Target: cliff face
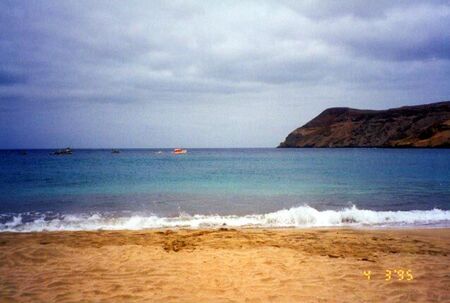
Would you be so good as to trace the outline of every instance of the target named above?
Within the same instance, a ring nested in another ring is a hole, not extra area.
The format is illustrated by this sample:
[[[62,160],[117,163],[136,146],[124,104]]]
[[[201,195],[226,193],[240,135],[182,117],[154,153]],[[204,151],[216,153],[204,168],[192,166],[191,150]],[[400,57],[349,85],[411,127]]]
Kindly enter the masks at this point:
[[[450,101],[416,106],[410,106],[386,110],[361,110],[349,108],[329,108],[308,123],[289,134],[279,147],[405,147],[450,147]]]

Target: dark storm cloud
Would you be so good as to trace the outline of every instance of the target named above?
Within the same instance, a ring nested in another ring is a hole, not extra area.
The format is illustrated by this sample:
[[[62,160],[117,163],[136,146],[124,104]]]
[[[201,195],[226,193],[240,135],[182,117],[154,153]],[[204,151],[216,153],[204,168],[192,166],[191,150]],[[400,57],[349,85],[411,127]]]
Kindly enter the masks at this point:
[[[396,0],[398,1],[386,0],[371,1],[351,0],[338,1],[332,0],[310,1],[284,0],[283,3],[299,13],[300,14],[313,18],[326,19],[334,19],[349,16],[363,19],[382,18],[386,17],[387,14],[393,10],[402,10],[406,8],[422,6],[443,6],[448,5],[448,0],[434,0],[430,1],[416,0]]]
[[[265,112],[269,107],[295,126],[327,106],[348,105],[381,108],[414,102],[435,101],[448,98],[450,76],[450,5],[446,1],[285,1],[1,1],[0,6],[0,99],[3,110],[10,109],[22,114],[49,110],[44,114],[55,121],[66,115],[84,124],[98,106],[111,106],[110,111],[129,106],[126,111],[131,115],[134,106],[149,110],[154,129],[170,120],[179,121],[190,107],[203,114],[190,122],[204,126],[210,121],[228,125],[227,117],[240,111],[262,119],[254,122],[263,125],[273,123]],[[288,107],[298,108],[300,112],[311,112],[308,117],[296,116]],[[236,120],[229,130],[230,136],[235,133]],[[16,96],[15,102],[8,102],[8,96]],[[273,134],[273,138],[283,136],[281,132]],[[142,117],[142,125],[150,118]],[[208,129],[195,130],[207,134]],[[75,116],[73,106],[80,112]],[[122,120],[122,125],[133,124]],[[246,142],[243,134],[240,142]]]
[[[3,71],[0,70],[0,86],[9,86],[17,84],[23,84],[26,82],[26,78],[25,76],[20,74]]]

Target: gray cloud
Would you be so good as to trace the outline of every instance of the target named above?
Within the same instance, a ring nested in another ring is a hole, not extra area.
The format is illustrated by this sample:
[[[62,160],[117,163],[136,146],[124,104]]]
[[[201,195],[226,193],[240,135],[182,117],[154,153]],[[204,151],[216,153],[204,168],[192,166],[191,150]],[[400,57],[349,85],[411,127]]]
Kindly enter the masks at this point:
[[[250,126],[244,121],[234,121],[232,117],[260,117],[256,124],[269,134],[267,140],[261,137],[249,142],[250,131],[238,132],[240,137],[226,142],[233,145],[275,145],[286,133],[326,107],[340,105],[377,108],[448,99],[450,74],[450,6],[447,1],[232,1],[227,2],[171,1],[3,1],[0,5],[0,100],[3,110],[15,111],[20,118],[34,119],[32,114],[46,109],[49,120],[58,122],[61,115],[89,125],[88,118],[101,107],[108,113],[127,106],[128,112],[135,112],[134,107],[161,114],[141,117],[143,125],[151,117],[154,137],[164,133],[161,138],[148,144],[164,144],[164,136],[171,142],[177,142],[178,134],[167,131],[166,121],[179,121],[190,108],[197,110],[190,121],[198,126],[192,130],[202,135],[213,131],[215,122],[230,126],[229,136],[235,135],[235,125]],[[207,136],[199,135],[194,145],[222,145]],[[272,115],[281,119],[280,129],[274,130]],[[82,144],[91,145],[94,139],[85,142],[72,132],[72,136]],[[25,127],[10,132],[17,134],[33,130]],[[136,121],[120,121],[121,125],[133,126]],[[14,108],[7,100],[8,96],[15,96]],[[19,144],[10,137],[7,144]],[[43,134],[39,144],[46,145]]]
[[[0,86],[9,86],[18,84],[22,84],[26,83],[26,78],[24,75],[0,70]]]

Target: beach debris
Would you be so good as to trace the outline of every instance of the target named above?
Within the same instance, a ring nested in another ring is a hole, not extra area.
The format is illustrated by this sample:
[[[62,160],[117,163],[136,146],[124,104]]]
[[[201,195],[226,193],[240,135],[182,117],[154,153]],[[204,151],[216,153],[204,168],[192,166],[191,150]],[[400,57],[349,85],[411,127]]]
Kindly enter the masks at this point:
[[[169,252],[172,251],[177,252],[186,247],[187,245],[186,241],[175,239],[164,243],[163,247],[165,251]]]
[[[368,257],[364,257],[359,260],[361,261],[371,262],[375,263],[377,261],[367,258]]]

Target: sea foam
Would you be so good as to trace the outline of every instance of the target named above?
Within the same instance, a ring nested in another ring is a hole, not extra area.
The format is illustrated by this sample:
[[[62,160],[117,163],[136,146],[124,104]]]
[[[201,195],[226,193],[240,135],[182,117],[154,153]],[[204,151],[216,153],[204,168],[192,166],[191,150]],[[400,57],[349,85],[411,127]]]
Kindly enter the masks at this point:
[[[359,209],[355,206],[337,211],[333,210],[320,211],[309,206],[300,206],[264,214],[254,214],[241,216],[229,215],[225,216],[217,215],[197,215],[181,214],[175,217],[160,217],[155,215],[141,216],[143,215],[122,216],[116,217],[97,214],[62,215],[58,217],[53,216],[49,219],[46,214],[25,223],[21,214],[14,216],[8,221],[0,224],[0,231],[21,232],[44,231],[108,230],[132,230],[181,227],[188,228],[213,228],[225,226],[234,227],[296,227],[300,228],[319,227],[361,226],[372,227],[442,226],[446,227],[450,226],[450,211],[437,209],[427,210],[393,211],[378,211]]]

